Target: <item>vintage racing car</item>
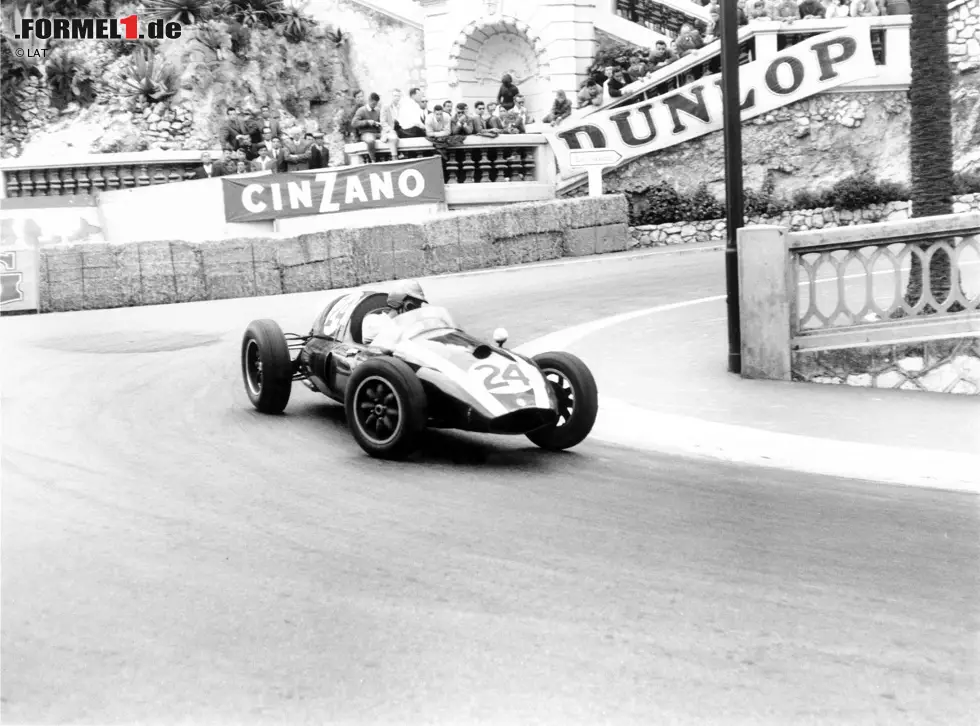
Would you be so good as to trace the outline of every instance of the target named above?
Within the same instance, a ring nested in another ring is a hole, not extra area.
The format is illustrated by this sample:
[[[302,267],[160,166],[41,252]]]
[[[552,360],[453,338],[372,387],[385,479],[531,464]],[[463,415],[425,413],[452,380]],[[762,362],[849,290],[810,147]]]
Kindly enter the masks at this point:
[[[289,402],[293,381],[304,381],[308,387],[344,405],[351,432],[358,444],[372,457],[401,459],[416,450],[425,427],[447,428],[486,433],[525,435],[535,444],[549,450],[569,449],[584,440],[593,428],[598,408],[596,383],[588,367],[576,356],[563,352],[550,352],[528,357],[504,348],[507,332],[498,328],[493,345],[459,330],[446,308],[424,304],[397,309],[405,300],[405,294],[374,289],[358,289],[333,299],[317,317],[308,336],[285,334],[274,320],[254,320],[246,329],[241,346],[241,363],[246,393],[256,409],[269,414],[281,413]],[[375,338],[365,341],[366,317],[387,313],[392,316]]]

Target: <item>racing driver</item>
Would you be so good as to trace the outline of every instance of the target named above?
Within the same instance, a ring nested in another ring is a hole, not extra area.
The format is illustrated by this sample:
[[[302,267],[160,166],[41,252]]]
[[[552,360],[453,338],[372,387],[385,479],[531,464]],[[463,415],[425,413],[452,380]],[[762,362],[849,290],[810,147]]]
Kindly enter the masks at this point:
[[[386,309],[377,311],[365,316],[362,325],[362,339],[365,344],[370,344],[390,322],[390,320],[400,314],[418,309],[424,304],[428,304],[423,289],[416,279],[402,282],[395,291],[391,292],[388,296]]]

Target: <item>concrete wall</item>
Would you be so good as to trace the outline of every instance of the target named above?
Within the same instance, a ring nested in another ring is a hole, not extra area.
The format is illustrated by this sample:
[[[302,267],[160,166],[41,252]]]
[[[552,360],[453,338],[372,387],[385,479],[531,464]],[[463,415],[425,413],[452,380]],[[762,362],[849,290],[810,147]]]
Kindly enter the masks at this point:
[[[200,241],[241,236],[259,236],[271,234],[274,228],[273,221],[231,224],[225,221],[221,178],[194,180],[98,193],[97,200],[105,241],[115,244],[169,239],[188,241]],[[256,176],[266,175],[270,172],[256,172]]]
[[[333,289],[386,280],[472,270],[574,256],[626,250],[627,210],[624,196],[610,196],[517,204],[494,210],[446,215],[426,222],[404,223],[360,229],[338,229],[286,238],[231,239],[214,242],[175,241],[61,245],[41,249],[40,262],[41,312],[104,308],[280,294]]]

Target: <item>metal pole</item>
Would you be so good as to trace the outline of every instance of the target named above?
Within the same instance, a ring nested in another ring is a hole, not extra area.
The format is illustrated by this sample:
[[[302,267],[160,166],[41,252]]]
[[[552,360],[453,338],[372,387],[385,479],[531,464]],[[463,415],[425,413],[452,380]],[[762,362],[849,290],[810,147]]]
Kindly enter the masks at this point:
[[[724,136],[727,233],[725,257],[728,325],[728,371],[734,373],[741,373],[741,346],[737,239],[737,230],[744,226],[741,126],[741,101],[739,83],[738,0],[720,0],[721,64],[723,99],[723,132]]]

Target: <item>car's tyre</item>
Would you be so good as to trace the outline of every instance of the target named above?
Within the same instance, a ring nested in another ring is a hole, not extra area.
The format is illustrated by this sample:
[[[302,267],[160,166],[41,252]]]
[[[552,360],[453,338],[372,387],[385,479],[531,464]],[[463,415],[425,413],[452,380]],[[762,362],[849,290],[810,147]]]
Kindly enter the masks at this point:
[[[246,392],[253,406],[263,413],[274,414],[280,413],[287,407],[292,387],[292,366],[287,341],[279,325],[273,320],[264,319],[251,322],[243,335],[241,354],[243,378]]]
[[[421,382],[409,365],[399,359],[389,358],[372,358],[354,368],[346,389],[345,409],[349,426],[353,436],[362,449],[373,457],[396,460],[404,458],[416,450],[427,422],[427,398]]]
[[[557,398],[560,417],[558,423],[538,429],[527,434],[528,439],[539,447],[550,450],[563,450],[576,446],[588,436],[594,425],[598,410],[598,398],[596,382],[589,368],[576,356],[563,352],[547,352],[532,357],[542,371],[546,380],[552,387]]]

